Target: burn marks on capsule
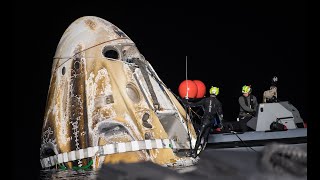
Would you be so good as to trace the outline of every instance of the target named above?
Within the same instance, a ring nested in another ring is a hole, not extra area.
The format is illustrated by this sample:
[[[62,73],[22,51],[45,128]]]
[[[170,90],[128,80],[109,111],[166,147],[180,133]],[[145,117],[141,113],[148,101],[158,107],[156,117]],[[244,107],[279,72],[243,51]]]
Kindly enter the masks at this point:
[[[85,23],[91,30],[95,30],[97,26],[97,24],[93,21],[91,19],[87,19],[86,18]]]
[[[113,95],[107,95],[105,96],[99,96],[95,98],[95,107],[100,108],[106,106],[107,104],[111,104],[115,102],[114,101]]]
[[[120,30],[120,29],[115,26],[113,26],[113,31],[120,37],[127,37],[125,33]]]
[[[111,120],[106,120],[108,121],[103,121],[97,124],[97,130],[99,135],[104,138],[107,142],[111,142],[114,143],[113,141],[120,138],[122,139],[124,138],[130,141],[134,140],[134,138],[129,131],[127,127],[123,124],[117,121]]]
[[[150,117],[151,116],[147,113],[144,113],[143,117],[142,115],[142,125],[147,128],[151,129],[152,127],[152,126],[148,121],[148,120]]]
[[[53,131],[50,126],[49,126],[46,131],[45,130],[42,134],[42,143],[40,151],[40,157],[43,158],[48,157],[54,155],[58,153],[57,151],[56,144],[56,139]]]
[[[86,87],[84,86],[85,82],[85,60],[80,53],[82,49],[81,45],[79,45],[75,51],[76,56],[72,60],[71,64],[71,69],[70,94],[70,99],[71,101],[69,106],[70,118],[69,124],[70,124],[69,128],[69,132],[72,136],[72,140],[70,144],[70,148],[76,150],[87,148],[90,144],[88,138],[88,119],[87,114],[86,91]],[[74,165],[83,166],[82,162],[79,160],[77,164],[73,163]],[[86,164],[85,159],[83,162]]]

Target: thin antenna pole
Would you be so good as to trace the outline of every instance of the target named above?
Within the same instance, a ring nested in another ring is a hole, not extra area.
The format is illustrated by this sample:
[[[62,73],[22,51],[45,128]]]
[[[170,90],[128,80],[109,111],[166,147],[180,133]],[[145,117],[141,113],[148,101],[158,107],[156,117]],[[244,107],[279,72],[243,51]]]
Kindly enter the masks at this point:
[[[193,150],[192,143],[190,133],[189,127],[189,123],[187,122],[186,126],[187,126],[189,141],[191,153]],[[188,85],[187,70],[187,55],[186,58],[186,78],[187,90],[186,97],[184,98],[188,99],[188,89],[189,91]],[[190,118],[190,114],[191,112],[189,108],[189,113],[187,113],[187,106],[186,108],[186,118],[188,121],[188,116]],[[191,119],[189,119],[190,120],[191,122]]]
[[[187,55],[186,57],[186,80],[187,88],[186,99],[188,99],[188,89],[189,91],[188,84],[187,71]]]

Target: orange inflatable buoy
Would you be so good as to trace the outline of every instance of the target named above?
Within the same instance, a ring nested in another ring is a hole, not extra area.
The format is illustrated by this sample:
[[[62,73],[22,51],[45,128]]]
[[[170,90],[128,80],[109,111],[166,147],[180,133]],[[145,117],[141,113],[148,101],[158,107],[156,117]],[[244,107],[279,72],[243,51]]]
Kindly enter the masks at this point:
[[[204,83],[202,81],[198,80],[193,80],[193,81],[197,86],[197,94],[195,98],[203,98],[205,96],[206,92],[206,87]]]
[[[197,94],[198,89],[196,83],[194,81],[190,80],[183,80],[185,81],[181,82],[178,89],[180,97],[183,98],[187,98],[185,97],[191,98],[195,98]]]

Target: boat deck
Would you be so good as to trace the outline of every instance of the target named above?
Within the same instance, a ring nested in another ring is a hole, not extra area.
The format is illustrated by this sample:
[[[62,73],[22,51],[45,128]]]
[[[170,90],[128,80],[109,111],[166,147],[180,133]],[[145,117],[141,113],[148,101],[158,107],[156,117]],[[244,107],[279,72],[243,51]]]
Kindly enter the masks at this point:
[[[268,143],[275,142],[289,144],[307,144],[307,128],[298,128],[296,129],[291,129],[284,131],[250,131],[243,133],[238,133],[234,134],[234,133],[211,134],[209,136],[207,147],[212,148],[234,148],[250,146],[250,147],[259,146],[263,146]]]

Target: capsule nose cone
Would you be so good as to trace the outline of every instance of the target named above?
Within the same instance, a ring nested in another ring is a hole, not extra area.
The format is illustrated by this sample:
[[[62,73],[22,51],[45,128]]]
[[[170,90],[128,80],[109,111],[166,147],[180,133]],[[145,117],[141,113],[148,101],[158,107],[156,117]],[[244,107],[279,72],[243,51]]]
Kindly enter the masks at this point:
[[[85,16],[80,18],[79,18],[70,25],[66,30],[60,40],[57,48],[55,56],[58,57],[71,57],[74,53],[74,49],[80,44],[86,49],[108,42],[119,39],[125,39],[127,43],[133,43],[133,41],[121,30],[116,26],[106,20],[93,16]]]

